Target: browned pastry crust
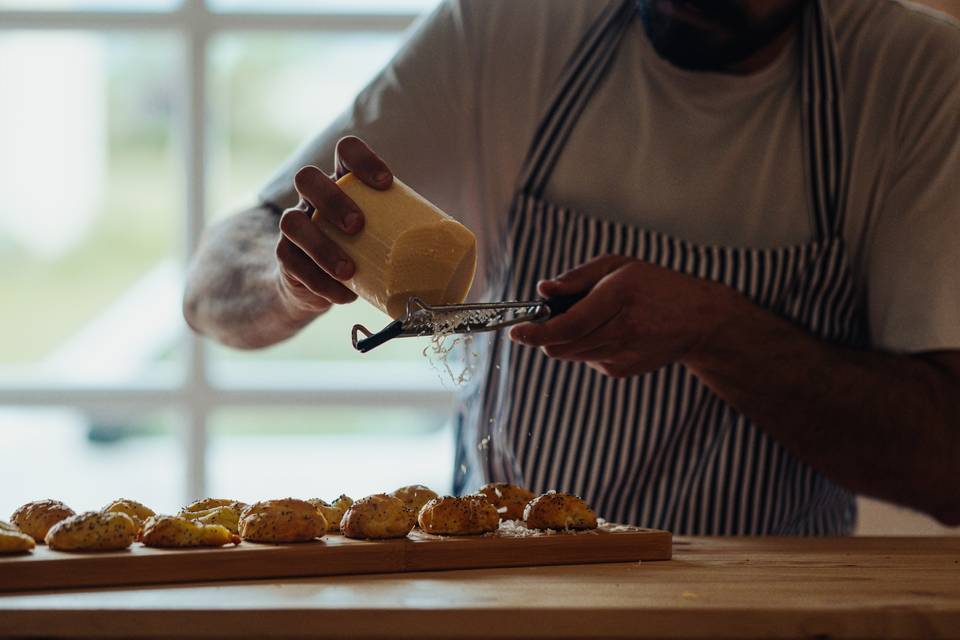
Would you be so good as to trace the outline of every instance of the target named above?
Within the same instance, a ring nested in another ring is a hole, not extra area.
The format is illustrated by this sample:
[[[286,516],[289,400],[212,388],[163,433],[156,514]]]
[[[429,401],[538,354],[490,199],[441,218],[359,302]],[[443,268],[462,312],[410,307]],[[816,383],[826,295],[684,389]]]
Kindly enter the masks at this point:
[[[240,538],[253,542],[280,543],[305,542],[323,536],[327,529],[327,523],[323,515],[307,501],[291,498],[262,501],[249,506],[241,512],[239,527]]]
[[[519,520],[523,518],[523,512],[527,503],[534,498],[534,494],[525,488],[507,483],[489,483],[479,489],[478,493],[483,495],[497,509],[501,520]]]
[[[240,543],[240,537],[222,525],[201,523],[174,516],[152,516],[145,521],[140,536],[140,540],[145,546],[171,548],[218,546]]]
[[[333,533],[340,531],[340,522],[346,512],[353,503],[352,498],[343,494],[330,503],[318,498],[306,500],[321,512],[327,521],[327,531]]]
[[[202,524],[209,525],[219,525],[224,527],[234,534],[239,534],[239,522],[241,509],[228,505],[213,507],[209,509],[196,511],[191,511],[181,510],[177,517]]]
[[[46,534],[45,542],[51,549],[67,551],[102,551],[126,549],[134,542],[140,528],[129,515],[119,512],[87,511],[67,518],[54,525]]]
[[[424,485],[416,485],[402,486],[389,494],[403,501],[406,507],[411,510],[416,520],[420,511],[425,504],[439,495]]]
[[[73,510],[62,502],[50,499],[28,502],[18,508],[12,515],[10,521],[22,532],[32,537],[38,544],[43,544],[47,533],[53,525],[75,514]]]
[[[447,496],[433,499],[422,508],[419,515],[419,524],[425,532],[433,534],[456,535],[469,535],[480,534],[496,530],[499,526],[500,516],[496,509],[483,495],[469,495],[460,497]]]
[[[155,515],[155,512],[141,503],[130,499],[117,499],[102,509],[105,512],[116,512],[125,513],[131,517],[138,526],[142,528],[144,521],[149,518]]]
[[[537,497],[528,503],[524,511],[524,521],[528,528],[537,529],[595,529],[597,525],[597,516],[582,499],[571,494],[565,493],[550,492]]]
[[[414,515],[399,498],[385,494],[375,494],[356,501],[345,513],[340,524],[341,531],[346,537],[361,539],[384,539],[405,537],[414,527]]]
[[[30,536],[22,532],[15,526],[6,522],[0,521],[0,554],[4,554],[23,553],[31,551],[35,546],[35,540]]]
[[[227,499],[205,498],[196,501],[182,508],[180,513],[189,512],[195,512],[206,511],[223,506],[229,507],[235,510],[239,513],[250,505],[243,502]]]

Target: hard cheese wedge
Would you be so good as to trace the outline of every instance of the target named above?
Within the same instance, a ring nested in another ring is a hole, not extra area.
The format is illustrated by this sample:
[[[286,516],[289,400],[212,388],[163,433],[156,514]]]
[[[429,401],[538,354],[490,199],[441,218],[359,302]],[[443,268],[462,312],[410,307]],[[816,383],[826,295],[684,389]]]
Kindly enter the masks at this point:
[[[415,296],[430,304],[455,304],[463,301],[469,291],[476,269],[476,239],[472,232],[436,207],[396,178],[388,190],[377,190],[367,186],[350,173],[336,181],[338,185],[358,205],[365,215],[365,226],[358,235],[347,236],[315,213],[313,219],[356,262],[355,276],[346,284],[360,296],[395,319],[403,315],[409,298]]]

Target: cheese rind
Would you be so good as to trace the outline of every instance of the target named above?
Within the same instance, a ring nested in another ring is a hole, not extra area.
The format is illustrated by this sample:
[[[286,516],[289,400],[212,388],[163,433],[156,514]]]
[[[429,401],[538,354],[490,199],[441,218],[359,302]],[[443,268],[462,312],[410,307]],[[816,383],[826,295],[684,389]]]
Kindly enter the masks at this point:
[[[360,296],[395,319],[405,314],[408,299],[415,296],[430,304],[454,304],[462,302],[467,296],[475,274],[477,253],[475,237],[471,231],[436,207],[398,179],[386,190],[378,190],[365,185],[350,173],[338,180],[337,185],[364,211],[365,225],[360,233],[350,237],[315,213],[312,220],[349,255],[356,265],[355,275],[346,285]]]

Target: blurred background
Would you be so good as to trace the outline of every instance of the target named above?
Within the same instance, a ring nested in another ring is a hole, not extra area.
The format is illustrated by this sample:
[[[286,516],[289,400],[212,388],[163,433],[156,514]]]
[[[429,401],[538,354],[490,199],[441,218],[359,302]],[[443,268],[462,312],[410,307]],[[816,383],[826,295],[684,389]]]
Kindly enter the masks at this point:
[[[97,508],[118,497],[132,497],[166,513],[194,498],[211,495],[247,500],[288,495],[331,498],[343,492],[357,496],[417,482],[448,492],[452,479],[451,391],[421,352],[420,341],[395,341],[359,359],[349,345],[349,327],[356,322],[379,328],[387,319],[363,302],[336,310],[289,342],[258,352],[235,352],[197,339],[187,331],[179,309],[184,266],[203,226],[248,204],[274,169],[297,146],[341,111],[402,43],[405,30],[439,0],[0,0],[0,520],[27,500],[55,496],[79,510]],[[869,501],[863,505],[862,533],[934,533],[946,531],[922,516]],[[960,1],[942,0],[930,3],[960,15]]]

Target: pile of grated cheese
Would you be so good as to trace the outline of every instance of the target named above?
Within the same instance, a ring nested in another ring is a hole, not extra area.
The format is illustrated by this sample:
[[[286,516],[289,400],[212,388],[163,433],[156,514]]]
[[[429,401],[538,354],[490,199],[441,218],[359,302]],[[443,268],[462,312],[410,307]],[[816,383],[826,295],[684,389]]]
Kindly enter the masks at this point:
[[[509,538],[517,538],[538,537],[554,535],[596,535],[601,532],[607,533],[628,532],[638,531],[638,527],[610,523],[598,517],[598,529],[576,530],[555,530],[551,529],[541,530],[528,528],[522,520],[506,520],[500,522],[498,530],[486,535],[491,536]]]

